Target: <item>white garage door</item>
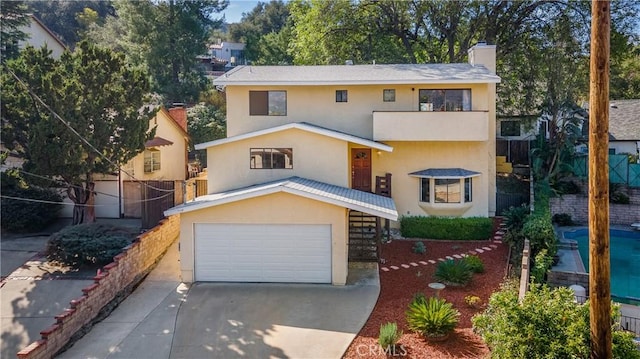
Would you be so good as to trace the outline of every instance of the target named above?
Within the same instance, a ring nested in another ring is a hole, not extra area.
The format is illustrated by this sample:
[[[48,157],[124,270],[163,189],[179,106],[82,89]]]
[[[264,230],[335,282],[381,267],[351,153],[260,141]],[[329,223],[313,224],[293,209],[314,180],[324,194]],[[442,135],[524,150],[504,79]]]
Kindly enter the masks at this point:
[[[242,224],[195,224],[195,281],[247,282],[285,282],[308,283],[331,283],[331,225],[316,225],[280,224],[266,225]]]

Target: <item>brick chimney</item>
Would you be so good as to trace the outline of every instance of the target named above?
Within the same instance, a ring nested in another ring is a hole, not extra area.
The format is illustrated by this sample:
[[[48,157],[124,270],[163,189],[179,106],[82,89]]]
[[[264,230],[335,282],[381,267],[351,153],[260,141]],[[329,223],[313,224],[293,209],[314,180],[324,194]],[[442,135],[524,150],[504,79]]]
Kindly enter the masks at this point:
[[[183,128],[186,133],[187,131],[187,115],[186,108],[184,107],[174,107],[169,109],[169,112],[171,116],[179,126]]]
[[[483,65],[490,71],[495,74],[496,72],[496,45],[487,45],[486,42],[479,42],[468,50],[468,62],[473,66],[479,65]]]

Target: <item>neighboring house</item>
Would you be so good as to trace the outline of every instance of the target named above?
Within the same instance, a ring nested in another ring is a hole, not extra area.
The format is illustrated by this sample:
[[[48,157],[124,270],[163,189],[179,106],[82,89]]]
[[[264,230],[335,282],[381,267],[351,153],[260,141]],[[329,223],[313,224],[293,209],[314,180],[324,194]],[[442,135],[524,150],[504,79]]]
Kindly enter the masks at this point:
[[[241,65],[246,65],[247,61],[245,57],[245,44],[241,43],[225,42],[221,42],[217,44],[210,45],[207,54],[199,56],[197,58],[208,77],[216,78],[235,67]]]
[[[171,207],[176,203],[182,203],[182,182],[188,178],[187,163],[188,139],[186,109],[180,107],[168,109],[162,107],[149,123],[149,130],[155,128],[155,137],[145,143],[145,150],[127,163],[122,166],[122,170],[119,174],[101,176],[95,179],[97,193],[95,203],[96,216],[100,218],[118,218],[123,215],[130,218],[142,218],[145,209],[144,205],[149,201],[149,197],[163,196],[168,206],[159,211],[160,216],[163,210]],[[60,217],[72,217],[72,206],[65,206]],[[167,189],[158,193],[149,193],[156,188],[162,187]],[[154,202],[149,204],[153,206],[162,205]],[[64,201],[70,202],[69,198]]]
[[[609,154],[625,154],[640,155],[640,99],[632,99],[628,100],[610,100],[609,119]],[[587,142],[589,135],[589,128],[588,121],[584,121],[582,128],[582,136]],[[586,154],[588,151],[586,145],[581,145],[577,147],[577,152]]]
[[[240,66],[215,80],[214,85],[225,88],[227,99],[227,138],[197,145],[195,149],[208,149],[208,194],[164,213],[181,215],[181,268],[183,281],[302,282],[345,284],[353,248],[360,245],[368,230],[377,230],[364,224],[371,217],[392,220],[395,227],[400,215],[445,216],[493,216],[495,211],[495,116],[496,84],[501,80],[495,73],[495,46],[479,44],[469,50],[469,63],[457,64],[305,66]],[[368,245],[376,251],[375,239]]]
[[[38,48],[45,46],[51,51],[54,58],[59,58],[62,54],[67,49],[64,43],[40,20],[34,15],[30,15],[30,21],[29,25],[21,29],[27,35],[26,39],[20,42],[18,46],[22,49],[27,46],[31,46]]]

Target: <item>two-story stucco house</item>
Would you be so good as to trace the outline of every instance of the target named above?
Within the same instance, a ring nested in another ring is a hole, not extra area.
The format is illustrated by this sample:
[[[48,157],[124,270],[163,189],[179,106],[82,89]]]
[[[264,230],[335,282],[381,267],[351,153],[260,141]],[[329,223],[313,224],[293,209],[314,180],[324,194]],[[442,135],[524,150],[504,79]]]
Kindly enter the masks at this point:
[[[215,80],[214,84],[225,89],[227,98],[227,138],[197,145],[197,149],[208,149],[208,195],[164,212],[181,216],[181,268],[183,281],[308,282],[346,284],[351,243],[363,238],[352,235],[353,230],[363,228],[363,218],[370,216],[396,221],[403,215],[446,216],[493,216],[495,211],[495,95],[499,78],[495,73],[495,47],[480,43],[469,50],[469,63],[453,64],[304,66],[241,66]]]

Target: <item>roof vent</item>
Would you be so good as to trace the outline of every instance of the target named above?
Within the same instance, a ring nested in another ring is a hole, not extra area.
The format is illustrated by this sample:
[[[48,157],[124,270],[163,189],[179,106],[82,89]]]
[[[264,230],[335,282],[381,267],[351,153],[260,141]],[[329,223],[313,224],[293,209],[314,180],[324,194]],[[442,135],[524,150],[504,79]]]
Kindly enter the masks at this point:
[[[617,108],[619,107],[615,104],[610,104],[610,108],[618,109]]]
[[[484,46],[482,45],[487,45],[487,42],[483,40],[481,41],[479,41],[475,44],[477,45]]]
[[[345,65],[352,65],[354,64],[353,61],[354,60],[346,60],[345,63]]]

